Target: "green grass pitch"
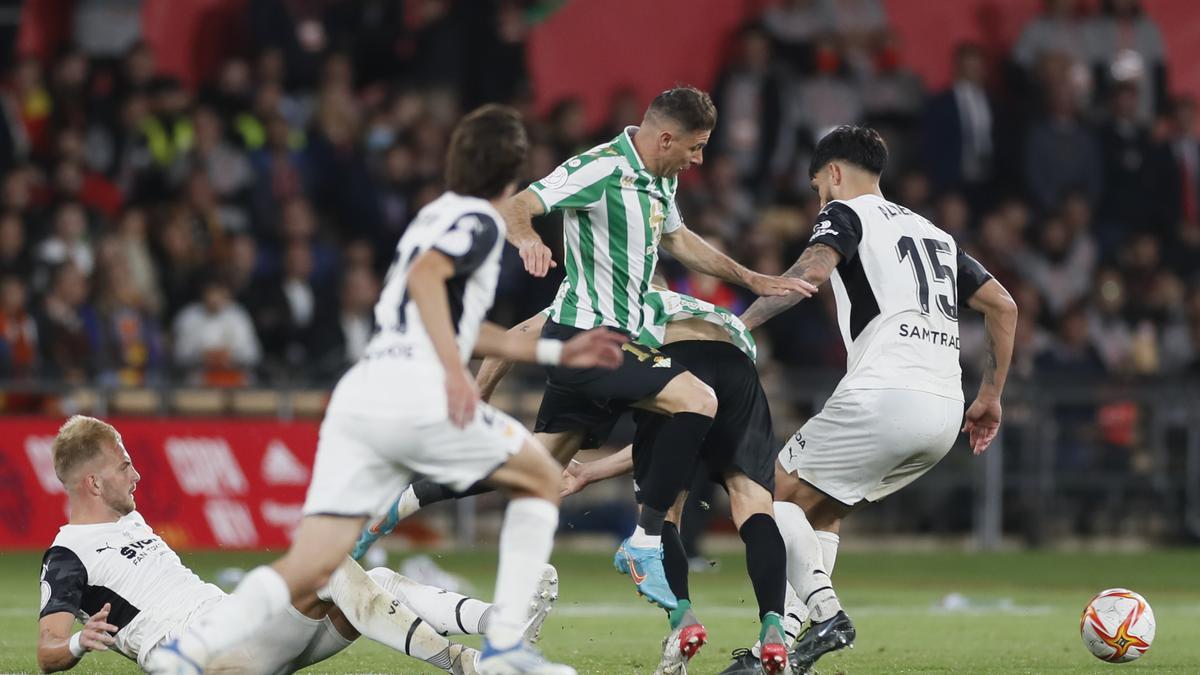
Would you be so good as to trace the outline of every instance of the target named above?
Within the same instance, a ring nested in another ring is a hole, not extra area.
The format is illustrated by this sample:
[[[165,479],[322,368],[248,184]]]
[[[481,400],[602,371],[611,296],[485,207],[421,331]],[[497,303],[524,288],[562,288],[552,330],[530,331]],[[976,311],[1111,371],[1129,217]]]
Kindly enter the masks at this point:
[[[817,665],[820,673],[1110,673],[1115,672],[1200,673],[1200,551],[1172,551],[1141,554],[1037,553],[970,554],[952,553],[842,553],[834,576],[844,603],[860,630],[856,648],[830,655]],[[576,666],[581,673],[650,673],[658,661],[659,641],[667,628],[664,616],[634,595],[631,582],[612,571],[608,555],[563,551],[555,555],[561,578],[561,598],[543,631],[542,647],[549,656]],[[692,593],[699,615],[710,630],[710,641],[688,670],[694,675],[714,674],[725,666],[730,649],[747,645],[757,636],[755,603],[741,555],[720,556],[718,570],[692,576]],[[1079,613],[1092,594],[1110,586],[1127,586],[1147,596],[1158,620],[1158,635],[1148,655],[1131,664],[1111,665],[1095,660],[1084,648],[1078,635]],[[0,672],[35,672],[39,554],[0,552]],[[324,673],[436,673],[377,644],[361,640],[346,651],[308,671]],[[438,554],[437,561],[446,569],[466,576],[488,596],[496,558],[493,552]],[[253,565],[267,555],[187,554],[184,561],[208,579],[221,567]],[[90,673],[137,672],[132,663],[113,655],[89,655],[75,671]],[[953,592],[963,596],[958,609],[946,609],[944,599]]]

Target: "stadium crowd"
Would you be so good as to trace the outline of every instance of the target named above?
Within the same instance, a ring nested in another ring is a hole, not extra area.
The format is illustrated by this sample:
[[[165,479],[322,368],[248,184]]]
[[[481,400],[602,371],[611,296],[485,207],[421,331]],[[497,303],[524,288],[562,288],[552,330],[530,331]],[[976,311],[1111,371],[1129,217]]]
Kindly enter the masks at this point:
[[[645,103],[630,91],[614,92],[607,124],[591,129],[579,100],[563,100],[544,117],[534,115],[523,46],[538,17],[557,3],[421,1],[410,17],[389,2],[325,3],[323,13],[303,17],[290,13],[297,2],[249,1],[246,45],[226,56],[215,78],[193,90],[161,72],[135,25],[105,22],[107,35],[80,35],[48,61],[16,56],[4,80],[0,134],[0,378],[11,389],[23,381],[141,385],[172,381],[222,386],[250,383],[328,383],[360,354],[372,330],[372,306],[397,239],[416,210],[439,194],[447,135],[460,113],[487,99],[513,102],[525,111],[534,145],[524,178],[535,181],[564,159],[637,123]],[[808,186],[807,157],[822,132],[839,123],[866,122],[883,132],[892,153],[884,193],[947,229],[1012,291],[1022,310],[1014,375],[1171,375],[1200,372],[1200,151],[1194,100],[1172,97],[1160,31],[1134,0],[1108,0],[1096,11],[1080,12],[1072,0],[1051,0],[1004,54],[966,43],[954,51],[955,80],[945,91],[928,91],[909,69],[880,1],[785,0],[730,36],[729,58],[711,88],[721,116],[703,168],[685,175],[679,205],[689,225],[759,272],[781,273],[806,244],[819,205]],[[830,293],[767,324],[768,358],[787,365],[838,368],[845,360]],[[562,275],[533,280],[509,249],[493,316],[502,323],[518,322],[548,304]],[[663,266],[673,287],[740,312],[749,298],[713,279],[689,276],[667,261]],[[964,363],[977,361],[984,340],[981,325],[963,322]],[[561,227],[544,217],[537,228],[561,255]],[[79,2],[77,13],[104,4]]]

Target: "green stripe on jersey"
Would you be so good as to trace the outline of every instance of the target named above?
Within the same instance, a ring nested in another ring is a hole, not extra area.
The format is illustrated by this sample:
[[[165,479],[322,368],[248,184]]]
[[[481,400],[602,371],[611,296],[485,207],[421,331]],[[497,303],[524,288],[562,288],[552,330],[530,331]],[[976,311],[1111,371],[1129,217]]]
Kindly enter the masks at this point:
[[[649,290],[645,295],[645,309],[643,325],[637,336],[637,342],[655,347],[661,347],[665,338],[667,324],[676,321],[691,319],[702,319],[725,329],[733,344],[755,361],[757,357],[756,343],[751,333],[736,315],[726,309],[690,296],[666,290],[655,288]]]

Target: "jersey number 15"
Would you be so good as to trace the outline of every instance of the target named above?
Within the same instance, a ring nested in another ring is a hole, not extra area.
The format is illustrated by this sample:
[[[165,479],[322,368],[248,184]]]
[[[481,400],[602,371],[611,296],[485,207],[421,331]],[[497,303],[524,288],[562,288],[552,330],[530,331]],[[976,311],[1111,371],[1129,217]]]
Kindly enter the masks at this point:
[[[898,240],[897,247],[900,261],[908,260],[912,266],[917,288],[918,300],[922,313],[928,315],[930,311],[930,280],[926,270],[926,262],[922,260],[921,248],[924,249],[929,267],[933,274],[933,282],[943,284],[948,290],[948,294],[939,293],[936,298],[936,304],[939,310],[948,320],[958,321],[957,287],[955,269],[941,262],[940,254],[951,254],[951,246],[946,242],[930,238],[921,239],[921,247],[911,236],[903,236]]]

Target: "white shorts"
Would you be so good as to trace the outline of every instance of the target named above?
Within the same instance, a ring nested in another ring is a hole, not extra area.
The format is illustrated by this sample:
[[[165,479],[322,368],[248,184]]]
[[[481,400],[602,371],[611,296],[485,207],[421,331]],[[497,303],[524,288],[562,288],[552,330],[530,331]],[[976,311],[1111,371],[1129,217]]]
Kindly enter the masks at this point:
[[[894,389],[857,389],[836,391],[820,412],[801,427],[780,451],[779,461],[783,468],[842,503],[852,505],[862,500],[876,501],[895,492],[923,475],[946,455],[958,436],[964,413],[964,402],[929,393]]]
[[[327,617],[320,619],[306,617],[289,604],[287,611],[277,614],[257,632],[215,658],[205,669],[205,673],[225,675],[280,675],[289,674],[330,657],[349,646],[351,641],[340,635]],[[192,615],[180,631],[187,629],[191,621],[202,616],[221,602],[219,601]],[[171,633],[163,641],[173,638],[178,633]]]
[[[463,490],[489,475],[522,447],[531,436],[523,426],[506,414],[480,401],[474,420],[465,428],[457,428],[447,420],[414,420],[399,416],[384,417],[356,414],[343,408],[328,412],[321,426],[313,474],[303,511],[304,515],[338,515],[376,517],[382,515],[417,473],[456,490]]]

